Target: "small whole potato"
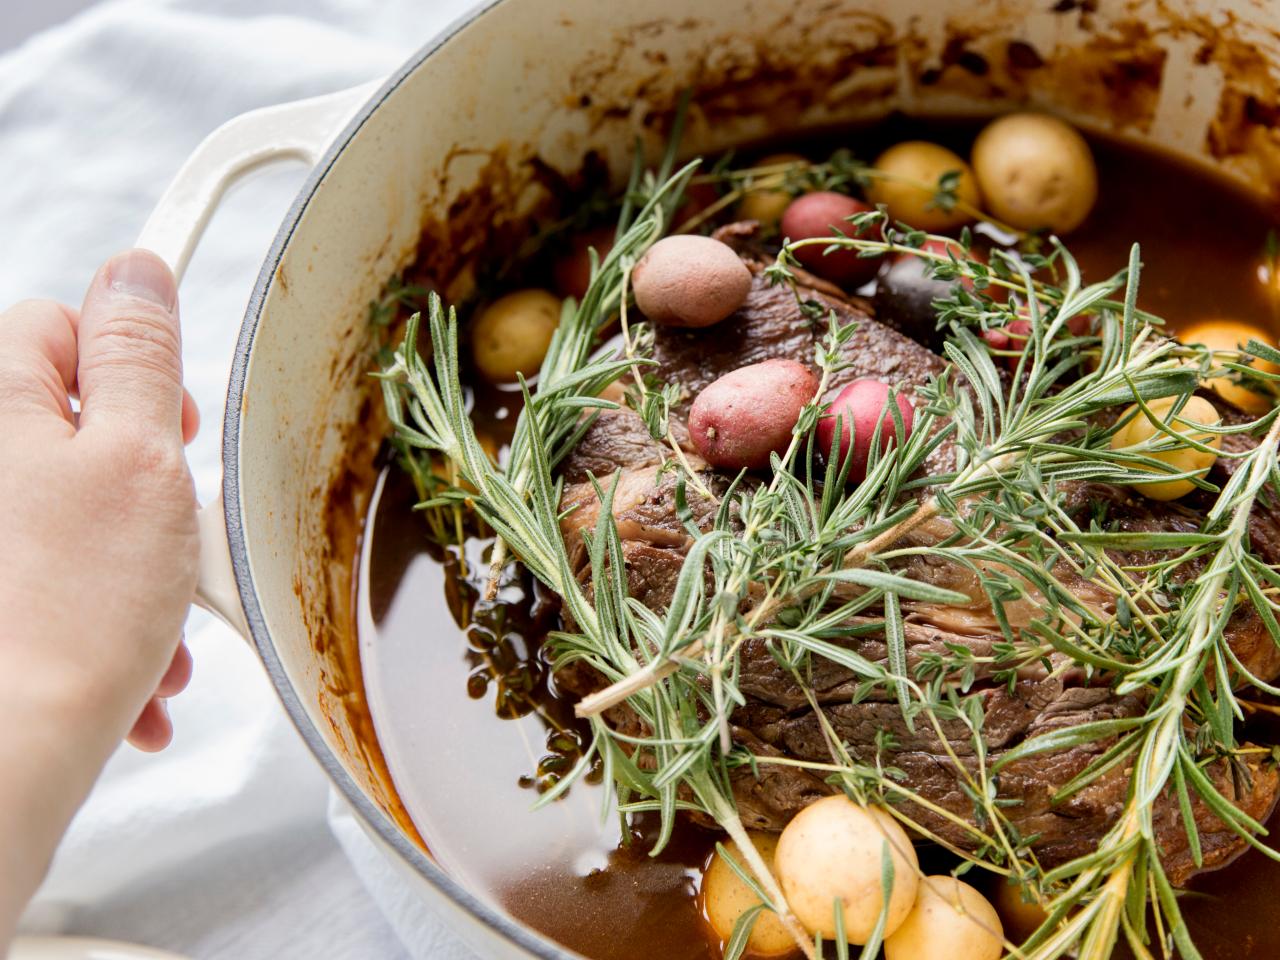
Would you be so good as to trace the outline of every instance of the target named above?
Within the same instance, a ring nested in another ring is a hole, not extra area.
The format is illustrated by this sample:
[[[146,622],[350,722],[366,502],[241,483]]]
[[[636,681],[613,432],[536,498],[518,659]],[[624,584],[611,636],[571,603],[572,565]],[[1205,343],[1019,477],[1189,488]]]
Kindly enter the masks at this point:
[[[818,382],[807,367],[790,359],[772,359],[740,368],[722,376],[703,389],[694,400],[690,410],[688,425],[691,440],[704,459],[713,466],[731,469],[759,469],[768,465],[771,452],[784,452],[790,442],[793,430],[805,405],[814,398]]]
[[[738,920],[745,912],[761,903],[756,894],[717,851],[703,875],[700,891],[703,911],[716,936],[723,942],[729,939]],[[789,955],[796,951],[796,944],[777,914],[765,909],[756,916],[748,941],[746,955],[756,957],[776,957]],[[772,872],[778,835],[761,832],[750,832],[749,838],[768,867]],[[737,844],[729,843],[724,847],[738,866],[751,872]]]
[[[1178,419],[1188,423],[1172,422],[1172,411],[1177,398],[1169,397],[1149,401],[1147,405],[1153,414],[1176,433],[1192,438],[1215,449],[1221,448],[1222,434],[1198,431],[1188,424],[1216,427],[1222,420],[1211,403],[1202,397],[1192,396],[1178,414]],[[1217,459],[1216,454],[1189,447],[1143,451],[1143,455],[1168,464],[1179,472],[1196,472],[1200,477],[1207,473]],[[1136,404],[1127,409],[1123,416],[1134,414],[1133,418],[1113,435],[1110,444],[1116,450],[1137,445],[1154,438],[1168,442],[1170,438],[1156,427]],[[1190,479],[1174,479],[1133,484],[1134,490],[1149,498],[1162,501],[1178,499],[1196,488]]]
[[[671,222],[677,227],[689,220],[700,215],[720,199],[719,192],[713,183],[692,183],[686,187],[681,205],[675,212]]]
[[[961,157],[945,147],[927,141],[906,141],[889,148],[875,161],[874,168],[883,175],[875,178],[868,189],[868,200],[887,205],[891,220],[903,222],[917,229],[934,232],[957,228],[972,220],[973,216],[958,205],[947,211],[933,202],[943,175],[953,172],[960,173],[954,193],[960,204],[974,209],[981,205],[981,195],[973,171]]]
[[[998,960],[1003,954],[1003,932],[998,914],[989,901],[973,887],[951,876],[927,876],[920,880],[915,902],[906,919],[884,942],[885,960]]]
[[[1001,919],[1003,929],[1015,943],[1021,943],[1031,936],[1048,918],[1048,914],[1040,904],[1024,899],[1019,885],[1001,880],[997,881],[993,899],[996,910]]]
[[[1265,331],[1250,324],[1228,319],[1217,319],[1198,323],[1178,333],[1178,339],[1187,344],[1200,344],[1213,351],[1234,351],[1243,349],[1251,338],[1274,345],[1273,338]],[[1210,378],[1205,385],[1219,396],[1248,413],[1258,415],[1268,412],[1276,401],[1274,397],[1267,396],[1228,376]],[[1267,373],[1280,373],[1280,368],[1269,361],[1253,358],[1252,368]]]
[[[903,253],[887,264],[879,273],[874,298],[875,318],[941,353],[946,333],[937,328],[937,311],[933,305],[934,301],[951,297],[957,284],[971,291],[975,288],[972,280],[966,278],[950,281],[938,279],[931,275],[931,261],[914,254]],[[958,242],[929,239],[922,245],[921,250],[945,256],[951,247],[958,260],[967,256]],[[982,259],[978,252],[970,250],[968,257]]]
[[[530,377],[538,372],[560,320],[562,301],[547,290],[527,289],[505,295],[484,308],[472,323],[471,335],[474,361],[481,374],[492,383],[509,383],[515,381],[518,373]]]
[[[903,828],[887,813],[880,808],[860,806],[841,794],[821,799],[798,813],[781,833],[775,855],[778,878],[793,914],[812,933],[821,933],[828,941],[836,936],[834,903],[840,902],[847,942],[863,945],[873,932],[885,904],[881,876],[882,856],[887,844],[895,872],[887,909],[885,935],[891,935],[904,922],[916,900],[919,872],[917,856]]]
[[[782,189],[752,189],[742,197],[737,206],[737,214],[740,219],[758,221],[761,225],[770,230],[775,229],[793,198],[789,191]],[[806,157],[793,153],[778,153],[761,158],[754,166],[761,167],[780,167],[786,164],[807,163]]]
[[[895,422],[889,405],[890,385],[880,381],[865,379],[855,381],[843,389],[831,403],[827,413],[818,420],[816,439],[820,452],[826,457],[840,426],[839,455],[843,459],[853,450],[847,481],[852,484],[861,482],[866,476],[875,427],[880,424],[879,448],[883,453],[897,436]],[[915,411],[905,395],[899,394],[894,398],[904,426],[903,444],[911,434]]]
[[[999,359],[1012,371],[1016,371],[1030,339],[1033,327],[1026,310],[1020,309],[1021,316],[1002,328],[985,330],[981,335],[991,349],[1000,352]],[[1092,318],[1085,313],[1068,318],[1064,326],[1065,336],[1078,337],[1088,334],[1092,326]]]
[[[846,236],[874,240],[882,240],[882,231],[878,226],[859,235],[847,218],[873,210],[870,205],[846,195],[828,191],[817,191],[797,198],[789,204],[781,218],[780,229],[783,236],[793,241],[814,238],[834,238],[837,230]],[[825,245],[813,245],[794,249],[794,255],[806,269],[834,283],[850,288],[859,286],[874,277],[881,261],[880,257],[861,257],[856,249],[846,248],[826,252]]]
[[[971,156],[974,173],[988,209],[996,217],[1015,228],[1027,230],[1046,229],[1058,234],[1066,234],[1081,224],[1096,202],[1098,181],[1096,166],[1088,143],[1074,127],[1051,115],[1036,113],[1015,113],[995,119],[976,137]]]
[[[591,279],[590,249],[594,249],[600,261],[611,251],[615,237],[614,227],[599,227],[574,235],[569,241],[567,251],[556,259],[552,265],[552,275],[556,291],[563,297],[572,297],[579,302],[585,296]]]
[[[659,324],[682,327],[706,327],[725,319],[743,304],[751,287],[752,277],[748,268],[731,248],[718,240],[699,235],[677,235],[664,238],[653,245],[633,268],[631,279],[637,305],[648,319]]]

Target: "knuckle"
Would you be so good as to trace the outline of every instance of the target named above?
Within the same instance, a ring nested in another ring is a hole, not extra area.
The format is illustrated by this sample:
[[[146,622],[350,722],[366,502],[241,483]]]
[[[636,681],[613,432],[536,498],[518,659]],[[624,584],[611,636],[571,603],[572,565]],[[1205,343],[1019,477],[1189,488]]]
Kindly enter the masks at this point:
[[[141,305],[126,311],[112,314],[100,320],[90,348],[92,362],[105,365],[122,364],[134,367],[141,366],[178,378],[181,361],[181,345],[177,326],[170,314],[160,307],[150,308]]]
[[[64,304],[53,300],[39,299],[29,299],[20,301],[0,315],[0,335],[6,350],[34,346],[46,352],[69,341],[73,347],[77,318],[75,312]]]
[[[0,410],[11,410],[43,399],[46,395],[57,404],[60,395],[65,398],[65,393],[53,372],[46,367],[21,360],[15,357],[0,354]]]
[[[63,308],[57,302],[47,299],[27,298],[17,302],[1,315],[5,323],[17,316],[25,314],[46,314],[61,313]]]
[[[0,406],[9,406],[18,396],[26,394],[29,390],[31,375],[31,369],[24,363],[0,353]]]
[[[171,437],[140,428],[114,430],[107,442],[110,448],[107,463],[108,470],[115,476],[121,478],[131,494],[143,488],[149,494],[194,501],[194,491],[188,465],[180,446]]]
[[[181,483],[184,487],[190,484],[189,469],[183,453],[176,443],[167,440],[161,441],[151,434],[147,434],[141,439],[134,442],[133,459],[137,468],[144,476],[170,483]]]

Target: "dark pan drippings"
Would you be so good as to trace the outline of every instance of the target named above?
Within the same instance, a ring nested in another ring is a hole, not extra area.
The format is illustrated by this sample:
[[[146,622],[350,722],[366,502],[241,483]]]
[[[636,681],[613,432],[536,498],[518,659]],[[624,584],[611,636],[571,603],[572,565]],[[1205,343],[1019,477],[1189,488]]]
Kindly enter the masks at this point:
[[[419,693],[441,725],[439,754],[421,759],[437,769],[442,814],[435,830],[420,824],[435,855],[518,918],[572,948],[598,960],[715,959],[695,902],[699,875],[714,846],[715,836],[694,826],[682,826],[668,850],[655,860],[646,855],[653,822],[643,819],[635,823],[632,847],[620,847],[616,826],[600,827],[601,789],[577,787],[561,808],[532,813],[528,780],[555,752],[546,749],[548,726],[523,711],[531,752],[497,707],[510,711],[514,698],[487,672],[485,655],[442,620],[442,572],[453,572],[423,540],[412,506],[413,488],[393,470],[373,525],[378,545],[368,579],[379,629],[363,642],[386,642],[393,634],[430,661],[437,686]],[[1280,864],[1252,851],[1221,871],[1196,879],[1182,909],[1205,960],[1280,957],[1280,910],[1273,891],[1280,888]],[[513,678],[526,675],[530,655],[537,662],[537,636],[492,658]],[[557,717],[571,717],[571,705],[557,697],[553,686],[532,683],[533,703]],[[1280,815],[1270,820],[1270,845],[1280,850]],[[460,794],[468,815],[450,815]],[[937,872],[954,865],[938,855]],[[1276,738],[1279,728],[1258,739]]]
[[[1173,329],[1206,319],[1234,317],[1280,332],[1280,282],[1264,280],[1266,236],[1280,218],[1277,211],[1267,209],[1254,194],[1172,155],[1110,137],[1087,136],[1098,168],[1099,194],[1088,220],[1065,240],[1088,280],[1099,280],[1125,267],[1133,242],[1141,244],[1144,267],[1140,300],[1143,308],[1165,319]],[[950,147],[965,157],[981,123],[969,120],[918,118],[895,115],[868,129],[827,134],[797,146],[794,141],[776,140],[757,151],[744,152],[747,157],[781,151],[798,152],[818,161],[843,146],[868,162],[890,145],[906,140],[925,139]]]
[[[462,577],[458,559],[427,543],[409,482],[392,468],[377,513],[368,523],[376,546],[364,591],[376,626],[362,631],[360,644],[382,644],[405,664],[406,684],[391,694],[403,698],[405,722],[431,723],[435,731],[420,759],[439,788],[431,820],[417,825],[443,866],[532,926],[597,960],[717,957],[695,902],[700,871],[714,845],[715,835],[685,824],[660,858],[646,856],[653,824],[643,817],[630,823],[631,843],[621,847],[616,819],[601,826],[602,788],[581,783],[564,799],[537,813],[529,811],[538,794],[572,763],[584,732],[573,721],[572,704],[559,695],[541,653],[541,637],[556,624],[555,608],[528,581],[507,586],[502,613],[475,608],[484,545],[468,549],[468,577]],[[1265,282],[1264,240],[1275,219],[1246,193],[1160,154],[1094,137],[1102,188],[1093,216],[1069,243],[1090,280],[1121,269],[1135,240],[1143,247],[1142,305],[1179,327],[1210,318],[1235,318],[1280,331],[1280,287]],[[1252,851],[1226,869],[1197,879],[1182,906],[1194,939],[1206,958],[1280,957],[1280,911],[1271,892],[1280,887],[1280,864]],[[842,144],[869,158],[887,143],[920,136],[963,148],[975,131],[973,125],[893,119],[869,131],[817,139],[802,150],[815,158]],[[513,421],[502,393],[488,390],[477,397],[477,415],[500,441]],[[930,857],[934,873],[953,866],[945,857]],[[1272,729],[1260,742],[1276,742]]]
[[[399,471],[390,469],[372,528],[375,544],[367,582],[377,633],[360,641],[379,643],[403,656],[405,670],[431,682],[427,689],[414,685],[404,691],[403,712],[407,722],[424,716],[437,728],[433,754],[420,758],[434,770],[436,822],[420,825],[434,854],[445,866],[497,900],[514,915],[578,951],[601,960],[638,960],[650,957],[695,960],[714,958],[694,902],[698,879],[716,839],[710,833],[687,825],[658,859],[647,857],[654,822],[644,817],[634,820],[632,844],[622,847],[616,821],[601,825],[602,788],[595,785],[576,785],[569,797],[538,813],[530,813],[538,781],[548,782],[571,762],[576,749],[571,703],[557,696],[540,655],[541,636],[549,625],[528,602],[508,604],[506,632],[474,623],[463,633],[440,601],[446,592],[455,614],[469,614],[476,595],[474,585],[461,577],[456,558],[446,558],[422,536],[422,516],[413,513],[414,489]]]

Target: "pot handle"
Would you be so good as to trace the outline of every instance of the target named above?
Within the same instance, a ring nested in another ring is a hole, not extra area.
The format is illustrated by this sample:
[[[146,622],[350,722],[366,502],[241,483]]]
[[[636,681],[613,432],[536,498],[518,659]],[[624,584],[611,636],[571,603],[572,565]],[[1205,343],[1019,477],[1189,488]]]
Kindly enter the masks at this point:
[[[382,84],[381,80],[335,93],[251,111],[234,118],[215,130],[196,148],[162,196],[139,236],[136,246],[153,251],[166,261],[180,281],[210,218],[230,186],[262,167],[285,161],[297,161],[313,167],[354,114]],[[222,494],[200,508],[198,518],[200,545],[199,573],[195,604],[213,613],[247,639],[249,632],[232,569]]]

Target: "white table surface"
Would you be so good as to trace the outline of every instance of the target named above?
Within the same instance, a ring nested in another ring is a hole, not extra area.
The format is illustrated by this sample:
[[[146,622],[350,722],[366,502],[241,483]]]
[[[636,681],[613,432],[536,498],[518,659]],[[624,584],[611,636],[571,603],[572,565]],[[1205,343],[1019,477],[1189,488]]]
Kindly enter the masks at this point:
[[[199,612],[187,624],[197,668],[191,689],[170,704],[177,731],[173,747],[157,757],[122,748],[78,818],[22,928],[28,932],[75,933],[133,941],[207,960],[331,960],[393,960],[464,955],[448,936],[424,922],[396,916],[400,931],[415,930],[406,951],[344,857],[328,825],[328,784],[283,713],[254,655],[227,630]],[[464,0],[112,0],[0,56],[0,305],[39,295],[78,304],[94,268],[109,254],[130,245],[169,178],[205,133],[246,109],[338,89],[384,75],[472,3]],[[182,288],[186,375],[206,426],[189,453],[199,493],[207,499],[218,487],[221,410],[235,337],[257,269],[304,173],[297,170],[262,175],[233,193],[215,219]]]

